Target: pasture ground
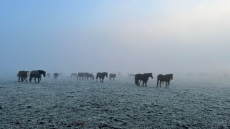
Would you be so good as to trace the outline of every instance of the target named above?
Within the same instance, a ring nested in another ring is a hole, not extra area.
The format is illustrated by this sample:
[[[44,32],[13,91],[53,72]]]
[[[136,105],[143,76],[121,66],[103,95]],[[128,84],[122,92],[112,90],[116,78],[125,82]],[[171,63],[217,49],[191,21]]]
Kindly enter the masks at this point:
[[[11,129],[22,128],[26,129],[41,128],[51,128],[55,129],[64,128],[124,128],[136,129],[143,128],[216,128],[230,128],[230,83],[226,82],[220,83],[211,79],[204,79],[200,80],[195,78],[193,79],[178,78],[174,77],[168,90],[163,84],[161,88],[156,88],[156,77],[149,79],[148,87],[139,87],[134,84],[134,79],[126,77],[118,77],[113,81],[109,81],[109,78],[106,78],[104,83],[97,82],[92,80],[78,80],[66,76],[62,76],[57,79],[49,78],[42,78],[41,84],[25,82],[18,83],[16,77],[0,78],[0,129]]]

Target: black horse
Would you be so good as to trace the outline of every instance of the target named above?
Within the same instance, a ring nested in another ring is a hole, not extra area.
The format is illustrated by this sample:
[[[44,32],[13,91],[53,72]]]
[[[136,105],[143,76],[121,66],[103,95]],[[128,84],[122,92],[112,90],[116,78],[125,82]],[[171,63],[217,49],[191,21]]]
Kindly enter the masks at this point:
[[[86,74],[85,75],[88,81],[88,78],[90,78],[94,80],[94,75],[92,74],[88,74],[90,73]]]
[[[157,86],[158,88],[158,83],[160,80],[160,88],[161,86],[161,82],[166,82],[166,86],[170,87],[169,86],[169,84],[172,79],[173,81],[173,74],[168,74],[164,75],[160,74],[157,76]]]
[[[46,74],[46,72],[42,70],[34,70],[32,71],[31,71],[29,80],[31,83],[31,79],[34,78],[35,78],[35,84],[36,82],[36,78],[38,78],[38,84],[41,80],[41,76],[42,74],[45,78]]]
[[[143,74],[136,74],[135,77],[135,84],[138,86],[140,86],[140,83],[142,80],[143,82],[143,87],[145,83],[145,88],[147,86],[147,82],[149,78],[149,77],[153,78],[152,73],[145,73]],[[140,81],[140,82],[139,82],[139,81]]]
[[[109,74],[110,82],[112,77],[114,82],[114,78],[116,78],[116,74],[111,74],[113,73]]]
[[[103,73],[98,72],[96,76],[96,78],[97,80],[99,76],[100,80],[100,82],[103,82],[105,76],[108,77],[108,73],[106,72],[101,72]]]

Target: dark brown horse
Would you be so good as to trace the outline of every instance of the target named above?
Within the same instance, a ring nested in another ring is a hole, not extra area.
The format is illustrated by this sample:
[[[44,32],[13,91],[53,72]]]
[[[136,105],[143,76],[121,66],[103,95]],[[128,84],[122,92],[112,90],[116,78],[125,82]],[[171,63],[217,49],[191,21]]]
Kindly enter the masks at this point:
[[[71,73],[71,77],[77,77],[77,73]]]
[[[114,82],[114,78],[116,78],[116,74],[111,74],[113,73],[109,74],[110,82],[112,77]]]
[[[50,77],[50,73],[48,73],[46,74],[48,78]]]
[[[157,76],[157,86],[158,88],[158,83],[160,80],[160,88],[161,86],[161,82],[166,82],[166,88],[168,86],[169,88],[169,84],[172,79],[173,81],[173,74],[168,74],[164,75],[160,74]]]
[[[79,76],[79,81],[81,77],[83,81],[85,73],[79,72],[77,76],[77,80]]]
[[[31,83],[31,79],[34,78],[35,78],[35,84],[36,82],[36,78],[38,78],[38,84],[41,80],[41,76],[42,74],[45,78],[46,74],[46,72],[42,70],[34,70],[32,71],[31,71],[29,80]]]
[[[96,78],[97,80],[99,76],[100,80],[101,84],[102,83],[104,79],[105,76],[108,77],[108,73],[106,72],[101,72],[103,73],[98,72],[96,76]]]
[[[143,74],[136,74],[135,77],[135,84],[138,86],[140,86],[140,83],[142,81],[143,81],[143,85],[142,85],[143,87],[145,83],[145,88],[147,86],[147,82],[149,78],[149,77],[153,78],[152,73],[145,73]],[[140,82],[139,82],[139,81],[140,81]]]
[[[27,78],[29,75],[30,71],[19,71],[17,75],[18,77],[18,82],[20,82],[20,78],[21,78],[21,82],[23,82],[25,79],[27,83]]]
[[[53,75],[54,79],[58,79],[56,78],[60,75],[58,73],[54,73]]]
[[[85,77],[87,78],[87,81],[89,77],[90,78],[94,80],[94,75],[92,74],[87,73],[86,75],[85,73]]]

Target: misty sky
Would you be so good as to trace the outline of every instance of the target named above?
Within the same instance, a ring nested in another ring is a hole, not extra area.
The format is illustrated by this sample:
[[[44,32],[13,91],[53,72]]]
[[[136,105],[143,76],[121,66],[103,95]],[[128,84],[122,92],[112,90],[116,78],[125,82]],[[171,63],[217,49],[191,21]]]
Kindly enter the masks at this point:
[[[94,72],[105,71],[109,72],[136,73],[150,72],[154,73],[201,72],[230,72],[230,0],[128,0],[48,0],[31,0],[0,0],[0,71],[16,73],[20,70],[31,70],[42,69],[48,72],[62,72],[68,74],[72,72]]]

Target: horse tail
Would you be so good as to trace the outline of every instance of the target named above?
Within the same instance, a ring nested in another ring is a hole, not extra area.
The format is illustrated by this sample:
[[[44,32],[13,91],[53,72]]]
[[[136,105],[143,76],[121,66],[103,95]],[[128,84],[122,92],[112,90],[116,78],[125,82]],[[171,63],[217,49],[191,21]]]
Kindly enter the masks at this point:
[[[135,83],[138,87],[139,84],[137,74],[135,77]]]
[[[98,73],[96,76],[96,79],[98,79]]]

